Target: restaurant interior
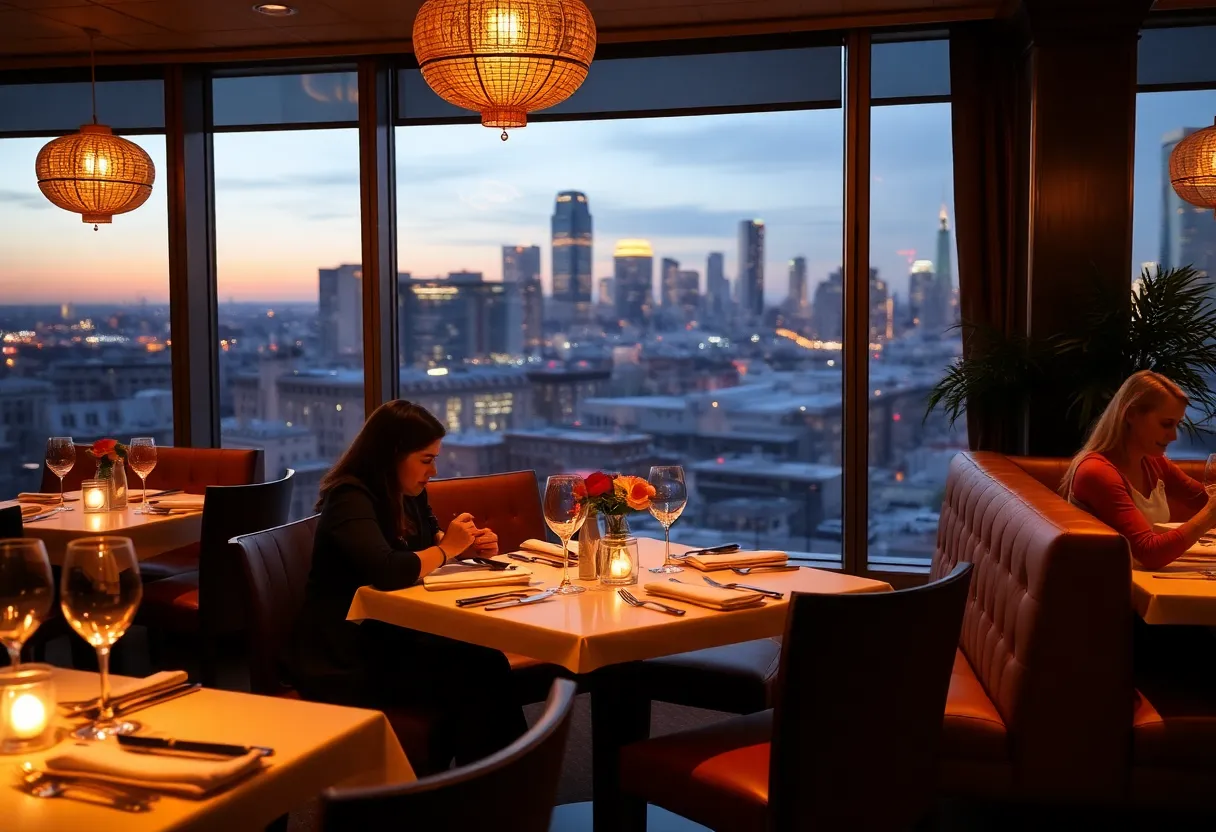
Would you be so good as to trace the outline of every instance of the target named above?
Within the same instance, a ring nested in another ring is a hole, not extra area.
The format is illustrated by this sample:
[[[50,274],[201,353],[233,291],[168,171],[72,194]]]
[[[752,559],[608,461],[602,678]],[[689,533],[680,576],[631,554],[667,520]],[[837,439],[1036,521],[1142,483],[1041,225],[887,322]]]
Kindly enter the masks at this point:
[[[1216,503],[1216,301],[1216,5],[1199,0],[81,0],[0,0],[0,641],[0,830],[32,830],[759,830],[1204,829],[1216,819]],[[1135,535],[1076,495],[1097,443],[1109,414],[1120,429],[1152,431],[1179,497],[1113,477],[1139,523]],[[1124,392],[1146,370],[1165,379],[1178,413],[1138,428]],[[1149,559],[1145,534],[1176,546],[1169,557]]]

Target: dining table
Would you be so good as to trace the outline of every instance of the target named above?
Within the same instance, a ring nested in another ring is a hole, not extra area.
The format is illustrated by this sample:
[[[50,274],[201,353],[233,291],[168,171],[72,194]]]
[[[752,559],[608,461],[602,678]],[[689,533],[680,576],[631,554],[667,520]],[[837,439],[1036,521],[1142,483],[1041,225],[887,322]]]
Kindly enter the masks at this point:
[[[1193,546],[1179,558],[1162,569],[1153,570],[1137,567],[1132,570],[1132,600],[1134,609],[1144,622],[1151,625],[1183,625],[1216,627],[1216,539],[1206,538]],[[1177,524],[1159,524],[1163,527],[1173,526]]]
[[[411,782],[416,777],[388,721],[380,711],[330,705],[299,700],[204,688],[194,693],[157,704],[134,713],[131,718],[141,723],[140,736],[270,747],[274,754],[263,758],[261,769],[213,795],[195,799],[159,793],[143,812],[126,811],[84,790],[74,793],[70,788],[58,797],[34,797],[19,782],[23,763],[40,769],[42,761],[81,741],[70,738],[69,729],[80,724],[59,716],[59,743],[46,750],[6,756],[5,786],[0,786],[0,828],[8,832],[56,832],[76,829],[91,832],[185,832],[189,831],[260,832],[283,816],[313,800],[320,791],[332,786],[369,786]],[[100,686],[97,673],[58,668],[52,673],[58,702],[96,698]],[[121,676],[110,677],[116,686],[132,680]],[[102,742],[117,743],[112,736]]]
[[[375,620],[525,656],[561,666],[591,691],[594,829],[602,831],[620,828],[624,820],[619,813],[619,748],[648,736],[650,701],[638,695],[637,675],[642,660],[782,635],[792,593],[859,593],[891,591],[887,582],[821,569],[804,567],[788,571],[756,571],[744,578],[729,571],[701,572],[689,566],[677,574],[654,574],[648,570],[664,562],[664,542],[639,536],[640,575],[638,585],[626,587],[639,600],[656,600],[685,611],[683,615],[672,615],[630,605],[617,591],[594,580],[577,580],[575,567],[570,576],[587,591],[500,610],[457,606],[455,601],[512,587],[431,590],[420,584],[392,592],[366,587],[357,590],[348,613],[348,621]],[[761,605],[724,612],[646,593],[645,584],[676,580],[703,585],[704,574],[721,581],[734,580],[782,593],[781,599],[765,599]],[[554,587],[561,581],[562,569],[542,563],[514,563],[501,554],[498,559],[531,570],[531,587]],[[693,548],[672,544],[672,553],[678,555]]]
[[[137,558],[142,561],[199,541],[201,534],[202,511],[183,511],[164,514],[135,513],[141,503],[132,503],[125,508],[93,513],[84,511],[78,498],[67,504],[73,507],[72,511],[50,511],[55,506],[47,506],[42,519],[22,521],[24,536],[40,539],[44,542],[51,564],[61,567],[68,542],[75,539],[100,535],[117,535],[132,538]],[[19,504],[17,500],[0,501],[0,508]],[[67,497],[74,499],[80,492],[67,492]]]

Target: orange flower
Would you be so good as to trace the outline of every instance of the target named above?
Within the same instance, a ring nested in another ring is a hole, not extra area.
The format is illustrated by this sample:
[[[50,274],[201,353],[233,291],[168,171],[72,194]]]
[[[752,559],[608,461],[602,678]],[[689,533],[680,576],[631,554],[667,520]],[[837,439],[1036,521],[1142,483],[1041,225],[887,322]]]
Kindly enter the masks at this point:
[[[650,500],[656,493],[655,488],[643,478],[634,476],[623,475],[616,478],[614,485],[616,491],[624,500],[630,509],[639,511],[649,509]]]

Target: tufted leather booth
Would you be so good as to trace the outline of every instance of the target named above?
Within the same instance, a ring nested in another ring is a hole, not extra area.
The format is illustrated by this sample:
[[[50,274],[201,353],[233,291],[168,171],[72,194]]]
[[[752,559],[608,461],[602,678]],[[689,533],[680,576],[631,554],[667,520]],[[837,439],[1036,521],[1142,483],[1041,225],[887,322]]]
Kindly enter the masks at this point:
[[[535,471],[519,471],[492,475],[431,480],[427,487],[428,500],[441,529],[445,529],[456,516],[466,512],[471,513],[477,526],[490,528],[498,535],[500,552],[517,551],[524,540],[531,539],[546,540],[546,528]],[[544,700],[556,675],[560,672],[559,668],[522,655],[506,653],[514,672],[517,691],[522,702],[529,703]]]
[[[965,604],[973,593],[971,564],[961,564],[946,578],[922,587],[888,593],[829,595],[795,593],[790,603],[773,709],[625,746],[621,753],[621,782],[624,793],[669,809],[716,830],[908,830],[928,813],[936,798],[936,765],[942,730],[941,717]]]
[[[248,627],[250,658],[250,690],[255,694],[298,698],[298,694],[282,682],[279,671],[279,658],[304,601],[307,581],[311,567],[313,543],[318,516],[234,538],[232,542],[239,556],[242,596],[248,600]],[[432,759],[433,715],[423,709],[389,708],[385,712],[416,773],[422,776],[440,767]]]

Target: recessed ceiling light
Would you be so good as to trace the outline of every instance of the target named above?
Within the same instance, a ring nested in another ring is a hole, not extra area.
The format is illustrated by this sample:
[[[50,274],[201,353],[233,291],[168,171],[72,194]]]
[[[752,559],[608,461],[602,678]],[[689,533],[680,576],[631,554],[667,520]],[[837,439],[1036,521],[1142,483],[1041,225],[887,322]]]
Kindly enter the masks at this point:
[[[297,14],[297,9],[287,5],[275,3],[263,3],[257,4],[252,7],[254,11],[267,16],[282,17],[291,16]]]

